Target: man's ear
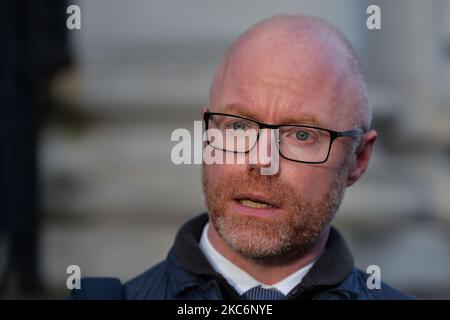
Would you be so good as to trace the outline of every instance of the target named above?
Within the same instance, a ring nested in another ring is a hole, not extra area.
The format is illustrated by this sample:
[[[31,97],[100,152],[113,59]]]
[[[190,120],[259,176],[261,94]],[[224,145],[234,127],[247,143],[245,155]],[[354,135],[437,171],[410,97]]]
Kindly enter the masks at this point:
[[[208,111],[208,106],[205,106],[201,107],[201,111],[202,117],[204,113]]]
[[[363,174],[367,169],[372,152],[373,145],[377,137],[377,133],[375,130],[371,130],[364,134],[362,138],[354,156],[355,157],[348,175],[347,180],[346,186],[348,187],[354,184]]]

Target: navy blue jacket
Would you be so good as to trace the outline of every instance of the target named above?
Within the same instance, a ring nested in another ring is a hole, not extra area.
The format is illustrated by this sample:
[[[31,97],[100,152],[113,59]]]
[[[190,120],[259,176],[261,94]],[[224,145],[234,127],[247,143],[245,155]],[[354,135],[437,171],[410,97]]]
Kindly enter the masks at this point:
[[[117,279],[107,278],[92,278],[82,279],[81,290],[73,290],[70,299],[184,299],[188,300],[197,299],[223,299],[238,300],[239,296],[220,274],[213,269],[199,247],[199,241],[204,227],[208,220],[208,214],[203,214],[186,223],[178,232],[173,246],[165,260],[124,285]],[[329,299],[336,300],[399,299],[410,299],[412,298],[390,287],[382,282],[380,289],[367,289],[366,281],[369,275],[354,267],[353,257],[344,240],[336,229],[332,228],[324,251],[300,284],[295,287],[288,295],[286,299],[317,300]]]

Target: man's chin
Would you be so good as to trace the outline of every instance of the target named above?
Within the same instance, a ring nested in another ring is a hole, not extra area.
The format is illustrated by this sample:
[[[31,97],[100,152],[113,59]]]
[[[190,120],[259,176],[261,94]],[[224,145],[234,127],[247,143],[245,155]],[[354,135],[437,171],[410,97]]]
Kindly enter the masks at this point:
[[[245,258],[257,260],[271,259],[287,253],[293,250],[292,245],[292,240],[290,242],[287,228],[281,228],[279,224],[274,223],[270,217],[264,217],[248,215],[243,215],[234,213],[230,213],[212,220],[214,225],[223,241],[234,251]]]
[[[242,257],[246,259],[252,260],[256,263],[263,265],[276,265],[285,263],[292,261],[308,252],[314,245],[320,236],[321,232],[320,224],[314,225],[314,227],[305,225],[295,219],[284,211],[283,214],[274,216],[262,216],[243,215],[229,210],[225,210],[220,214],[211,216],[212,223],[223,241],[227,246]]]
[[[250,260],[257,264],[269,266],[282,265],[294,260],[301,256],[311,248],[311,245],[305,246],[295,247],[290,243],[284,243],[276,245],[276,241],[272,241],[268,246],[263,245],[268,243],[261,238],[257,239],[249,239],[244,236],[241,240],[237,239],[229,241],[224,239],[225,243],[235,252],[245,259]]]

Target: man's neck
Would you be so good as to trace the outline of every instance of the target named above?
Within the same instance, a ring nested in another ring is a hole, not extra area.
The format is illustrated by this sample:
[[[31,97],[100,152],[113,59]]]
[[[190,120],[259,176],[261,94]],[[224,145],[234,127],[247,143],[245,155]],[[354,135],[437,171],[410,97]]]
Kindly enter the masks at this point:
[[[270,265],[258,263],[254,260],[246,258],[231,249],[223,240],[214,227],[210,223],[208,230],[208,237],[211,244],[216,250],[231,262],[249,274],[255,279],[265,284],[270,285],[274,284],[282,280],[314,261],[323,251],[328,238],[330,228],[328,227],[324,229],[312,247],[306,252],[292,259],[286,261],[286,263],[280,264],[270,264]]]

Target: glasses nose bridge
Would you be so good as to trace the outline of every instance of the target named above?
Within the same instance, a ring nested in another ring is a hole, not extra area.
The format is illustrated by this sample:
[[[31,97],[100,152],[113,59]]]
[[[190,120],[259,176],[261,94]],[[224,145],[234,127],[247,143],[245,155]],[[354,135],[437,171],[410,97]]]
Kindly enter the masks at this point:
[[[268,124],[260,122],[254,122],[258,124],[258,130],[256,143],[261,144],[261,139],[260,139],[263,134],[262,134],[261,130],[265,129],[276,130],[274,131],[269,131],[268,136],[264,137],[269,140],[268,144],[269,148],[273,148],[272,143],[276,143],[278,145],[280,142],[280,137],[278,131],[278,129],[283,125],[278,125]],[[272,141],[272,138],[276,139],[274,140],[276,141]],[[271,136],[273,132],[274,136]]]
[[[255,122],[257,123],[260,130],[263,129],[277,129],[281,126],[280,125],[268,124],[260,122]]]
[[[256,144],[257,142],[258,144],[261,136],[261,130],[266,129],[270,129],[274,130],[279,129],[279,127],[281,127],[281,125],[267,124],[262,122],[256,121],[252,121],[257,124],[258,127],[257,138]],[[279,141],[279,137],[277,136],[276,137]]]

